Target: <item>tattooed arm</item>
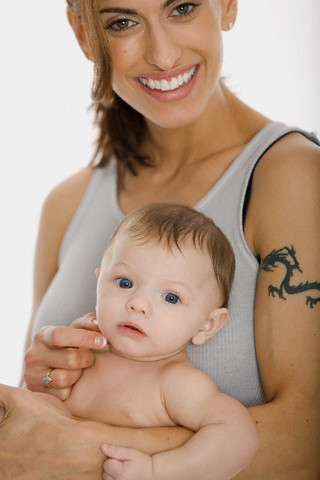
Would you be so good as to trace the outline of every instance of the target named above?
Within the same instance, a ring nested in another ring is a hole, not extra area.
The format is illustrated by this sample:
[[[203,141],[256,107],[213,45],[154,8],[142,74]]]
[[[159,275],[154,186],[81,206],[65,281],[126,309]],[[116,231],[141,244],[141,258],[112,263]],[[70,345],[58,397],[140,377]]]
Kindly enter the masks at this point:
[[[250,409],[260,434],[261,446],[260,452],[250,467],[237,476],[237,480],[251,480],[255,478],[262,480],[315,480],[320,478],[319,453],[320,449],[320,397],[320,344],[320,306],[319,297],[320,267],[319,244],[320,218],[319,211],[320,159],[319,148],[313,145],[298,134],[291,134],[273,146],[256,168],[245,226],[245,232],[248,243],[254,254],[262,260],[258,283],[255,310],[255,330],[258,361],[267,403]]]

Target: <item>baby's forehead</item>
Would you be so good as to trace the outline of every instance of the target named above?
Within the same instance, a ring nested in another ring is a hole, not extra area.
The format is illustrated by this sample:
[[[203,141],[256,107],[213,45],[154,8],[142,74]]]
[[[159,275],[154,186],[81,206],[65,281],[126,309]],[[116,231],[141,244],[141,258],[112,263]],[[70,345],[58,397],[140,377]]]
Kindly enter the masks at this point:
[[[175,260],[179,261],[182,258],[184,262],[189,263],[193,263],[195,257],[206,261],[198,263],[200,268],[200,264],[204,264],[211,269],[212,267],[211,259],[208,251],[193,242],[192,238],[187,238],[177,243],[174,240],[170,241],[167,239],[157,237],[150,235],[134,235],[129,231],[124,230],[117,233],[106,249],[102,261],[101,268],[109,266],[115,262],[120,262],[134,256],[154,251],[154,263],[161,261],[156,252],[167,255],[171,262]]]
[[[195,251],[202,255],[209,255],[208,250],[190,235],[178,239],[164,235],[160,236],[150,232],[139,233],[133,232],[129,229],[125,229],[118,232],[107,248],[106,251],[110,250],[116,246],[123,244],[144,248],[153,248],[165,251],[169,253],[174,253],[178,252],[182,254],[186,251]]]

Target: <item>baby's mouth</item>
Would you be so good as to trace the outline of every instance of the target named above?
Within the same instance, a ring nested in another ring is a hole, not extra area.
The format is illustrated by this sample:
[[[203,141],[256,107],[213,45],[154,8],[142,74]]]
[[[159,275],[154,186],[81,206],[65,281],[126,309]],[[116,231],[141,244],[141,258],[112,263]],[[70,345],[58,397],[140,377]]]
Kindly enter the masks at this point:
[[[152,78],[144,77],[138,77],[139,82],[143,85],[151,90],[157,90],[165,92],[166,91],[172,91],[177,89],[189,83],[193,77],[197,69],[195,64],[189,71],[183,74],[180,74],[175,77],[173,77],[169,80],[164,79],[158,80],[153,80]]]
[[[142,328],[135,324],[130,322],[124,322],[119,325],[119,329],[124,332],[130,332],[138,334],[136,335],[146,336],[146,335]]]

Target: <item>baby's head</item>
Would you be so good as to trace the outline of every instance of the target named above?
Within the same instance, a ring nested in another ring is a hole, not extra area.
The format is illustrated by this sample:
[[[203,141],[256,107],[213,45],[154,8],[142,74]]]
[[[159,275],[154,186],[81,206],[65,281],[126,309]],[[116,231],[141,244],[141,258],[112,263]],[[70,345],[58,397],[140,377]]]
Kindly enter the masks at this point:
[[[155,203],[140,208],[127,215],[117,227],[109,243],[105,253],[114,243],[120,234],[125,234],[142,244],[152,241],[160,244],[169,251],[175,248],[182,252],[184,245],[192,243],[195,249],[208,254],[211,260],[213,271],[221,292],[221,306],[227,308],[235,270],[235,260],[233,250],[228,239],[209,217],[187,206],[165,203]]]
[[[227,319],[227,306],[234,273],[235,263],[233,252],[228,240],[210,219],[188,207],[169,204],[153,204],[139,209],[131,213],[121,222],[110,241],[103,257],[98,280],[96,309],[98,324],[114,351],[133,358],[143,360],[166,358],[183,349],[191,341],[198,346],[217,333]]]

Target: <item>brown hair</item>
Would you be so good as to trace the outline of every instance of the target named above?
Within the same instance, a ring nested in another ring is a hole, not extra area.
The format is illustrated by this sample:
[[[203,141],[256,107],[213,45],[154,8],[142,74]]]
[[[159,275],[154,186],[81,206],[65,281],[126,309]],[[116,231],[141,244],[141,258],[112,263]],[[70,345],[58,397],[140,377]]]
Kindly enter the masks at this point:
[[[94,76],[92,90],[93,107],[95,111],[95,124],[99,130],[94,157],[91,163],[96,166],[105,166],[113,154],[117,158],[119,179],[123,168],[127,168],[132,174],[136,174],[136,168],[137,164],[148,166],[152,164],[150,159],[141,152],[141,146],[148,133],[146,123],[143,116],[120,98],[112,89],[112,64],[109,52],[104,28],[102,24],[96,0],[67,0],[69,8],[78,21],[82,23],[94,65]]]
[[[211,219],[199,212],[189,207],[182,205],[159,203],[155,203],[140,208],[127,215],[118,226],[111,239],[107,248],[108,249],[112,244],[119,233],[124,233],[135,239],[143,244],[150,240],[155,240],[162,244],[171,252],[173,247],[177,247],[181,251],[186,241],[192,240],[194,246],[202,251],[209,254],[212,264],[214,273],[222,295],[222,306],[227,307],[235,269],[235,260],[233,250],[230,243],[227,238]]]

